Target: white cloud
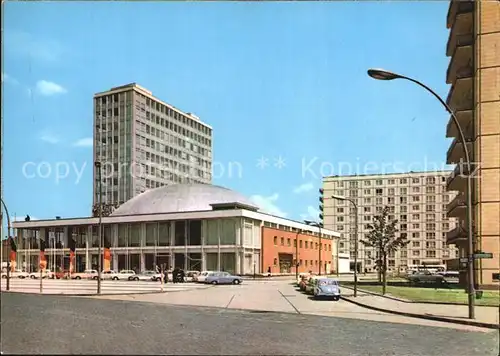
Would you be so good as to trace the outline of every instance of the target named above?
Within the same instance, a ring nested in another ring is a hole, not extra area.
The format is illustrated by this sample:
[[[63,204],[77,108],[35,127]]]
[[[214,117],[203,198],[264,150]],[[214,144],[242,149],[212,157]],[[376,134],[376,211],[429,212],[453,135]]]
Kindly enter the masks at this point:
[[[18,80],[13,77],[12,77],[6,73],[2,73],[1,78],[1,82],[3,83],[15,85],[19,85],[20,84]]]
[[[250,200],[260,208],[264,212],[274,215],[282,217],[286,217],[287,213],[283,211],[276,205],[276,201],[279,199],[279,195],[276,193],[272,195],[267,197],[259,195],[254,195],[250,197]]]
[[[58,137],[49,132],[45,131],[39,137],[39,139],[45,142],[52,144],[56,144],[60,141]]]
[[[36,83],[36,88],[38,92],[42,95],[46,96],[50,96],[59,94],[63,94],[67,92],[65,88],[60,85],[56,83],[44,80],[41,80]]]
[[[309,183],[305,183],[294,188],[293,192],[296,194],[298,194],[310,191],[313,189],[314,189],[314,184],[310,182]]]
[[[300,215],[302,220],[305,220],[318,221],[319,217],[319,210],[312,206],[308,206],[307,209],[307,213],[303,214]]]
[[[93,138],[91,137],[86,137],[88,138],[83,138],[78,140],[75,142],[74,142],[73,146],[80,147],[93,147]]]

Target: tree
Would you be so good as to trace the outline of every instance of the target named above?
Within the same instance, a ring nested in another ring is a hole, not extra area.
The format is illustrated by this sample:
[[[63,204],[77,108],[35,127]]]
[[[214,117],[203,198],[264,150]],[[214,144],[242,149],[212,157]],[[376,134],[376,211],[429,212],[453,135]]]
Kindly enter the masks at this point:
[[[110,216],[113,212],[119,205],[118,203],[112,204],[103,203],[102,206],[102,216],[105,217]],[[99,204],[97,203],[92,206],[92,216],[94,217],[98,217],[99,215]]]
[[[387,279],[387,258],[389,254],[407,245],[409,241],[406,238],[406,236],[395,236],[398,231],[397,226],[398,220],[390,219],[389,214],[390,212],[388,207],[386,207],[382,210],[381,214],[374,217],[373,223],[368,225],[369,232],[367,235],[365,240],[359,240],[365,246],[376,248],[379,254],[377,265],[382,276],[382,281],[383,285],[382,292],[384,294],[386,293]]]

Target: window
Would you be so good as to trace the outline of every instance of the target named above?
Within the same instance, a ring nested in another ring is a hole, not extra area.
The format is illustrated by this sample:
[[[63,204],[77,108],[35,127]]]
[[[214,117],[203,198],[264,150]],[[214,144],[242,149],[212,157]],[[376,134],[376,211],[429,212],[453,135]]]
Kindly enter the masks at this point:
[[[395,193],[395,189],[393,188],[389,188],[388,193],[390,195],[394,195]]]
[[[337,187],[344,187],[344,182],[340,181],[337,182]]]
[[[407,188],[400,188],[400,192],[402,195],[406,195],[407,193]]]
[[[376,198],[376,204],[383,204],[383,198],[379,197],[380,198]]]
[[[349,182],[349,187],[352,188],[357,188],[358,186],[358,182],[356,181],[353,181]]]
[[[436,256],[436,251],[434,250],[430,250],[426,251],[426,257],[431,258],[435,258]]]
[[[412,187],[412,192],[417,193],[421,192],[420,191],[420,187]]]
[[[344,221],[344,217],[342,216],[338,216],[337,218],[337,222],[343,222]]]
[[[426,198],[426,202],[431,203],[435,203],[436,199],[435,200],[435,196],[427,196]]]
[[[420,207],[418,206],[420,205],[413,205],[412,208],[413,211],[418,211]]]
[[[400,215],[400,221],[407,221],[407,215]]]
[[[400,203],[405,204],[407,203],[407,197],[400,197]]]
[[[436,248],[436,242],[434,241],[430,241],[426,242],[426,248]]]
[[[371,198],[364,198],[364,203],[369,203],[367,204],[371,203]]]
[[[307,250],[308,246],[308,241],[305,241],[305,247]]]
[[[382,195],[383,193],[383,189],[379,188],[377,189],[376,190],[376,195]]]
[[[402,231],[406,231],[407,229],[407,224],[401,224],[400,227],[401,232]]]
[[[297,239],[294,239],[293,242],[293,247],[297,247]]]
[[[426,205],[426,212],[432,212],[436,210],[434,208],[436,207],[433,205]]]
[[[400,209],[401,214],[402,213],[406,213],[407,211],[407,206],[401,206]]]
[[[420,233],[418,232],[413,232],[412,234],[412,238],[419,238],[420,237]]]
[[[376,185],[382,185],[383,183],[383,181],[379,179],[380,180],[376,180]]]
[[[299,247],[302,248],[303,246],[303,241],[301,240],[299,240]]]
[[[370,212],[371,210],[371,208],[369,207],[364,207],[364,212]]]
[[[412,253],[413,256],[420,256],[420,251],[418,250],[413,250]]]
[[[427,232],[426,235],[426,239],[435,239],[435,233],[431,232]]]
[[[364,181],[364,185],[367,186],[371,186],[371,181],[367,180],[368,181]]]
[[[417,184],[419,183],[419,178],[412,178],[412,183]]]
[[[420,197],[418,196],[413,196],[412,199],[413,202],[419,202],[420,201]]]
[[[287,238],[287,246],[291,246],[291,239],[289,238]]]
[[[435,230],[436,228],[436,227],[435,223],[427,223],[426,226],[426,230]]]
[[[388,184],[392,185],[395,184],[395,180],[393,179],[389,179],[388,182]]]
[[[284,243],[284,237],[281,237],[281,244],[283,247]]]
[[[371,216],[369,215],[365,215],[364,217],[364,221],[371,221]]]
[[[417,220],[421,219],[420,218],[420,214],[412,214],[412,219]]]
[[[337,208],[337,213],[343,213],[344,212],[344,208]]]
[[[435,177],[427,177],[426,179],[426,183],[429,184],[435,184]]]
[[[435,193],[435,187],[427,187],[426,189],[426,193]]]
[[[405,178],[401,178],[400,180],[400,184],[407,184],[407,179]]]
[[[371,194],[371,189],[364,189],[364,194]]]

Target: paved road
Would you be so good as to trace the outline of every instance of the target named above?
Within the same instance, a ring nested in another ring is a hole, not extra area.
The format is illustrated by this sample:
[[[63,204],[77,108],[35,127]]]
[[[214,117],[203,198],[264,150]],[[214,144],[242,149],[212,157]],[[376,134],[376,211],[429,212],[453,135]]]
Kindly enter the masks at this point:
[[[21,354],[194,354],[283,355],[287,354],[304,355],[318,354],[341,355],[464,355],[498,356],[498,341],[496,333],[479,333],[437,328],[285,313],[257,313],[227,309],[173,306],[159,304],[44,295],[3,293],[1,307],[1,329],[2,351],[6,354],[16,353]]]
[[[42,282],[43,289],[42,290],[43,294],[92,294],[96,293],[97,287],[97,281],[91,280],[56,280],[44,279]],[[109,294],[141,293],[150,292],[161,292],[161,283],[149,281],[114,281],[104,280],[101,285],[102,293]],[[16,279],[10,281],[10,291],[29,293],[40,293],[40,280],[28,279]],[[191,283],[187,283],[177,284],[169,283],[163,286],[165,291],[178,291],[205,288],[208,286]],[[6,290],[6,280],[1,280],[1,290]]]
[[[216,286],[202,290],[194,290],[176,293],[140,295],[111,295],[94,298],[147,302],[178,305],[187,305],[205,307],[251,310],[258,310],[348,318],[399,323],[438,326],[473,331],[490,331],[475,327],[420,319],[379,312],[367,309],[342,300],[338,302],[326,301],[317,301],[305,294],[297,291],[295,287],[288,281],[269,280],[256,282],[246,281],[240,286]],[[361,293],[358,298],[360,300],[372,297]],[[343,293],[350,293],[349,289],[343,289]]]

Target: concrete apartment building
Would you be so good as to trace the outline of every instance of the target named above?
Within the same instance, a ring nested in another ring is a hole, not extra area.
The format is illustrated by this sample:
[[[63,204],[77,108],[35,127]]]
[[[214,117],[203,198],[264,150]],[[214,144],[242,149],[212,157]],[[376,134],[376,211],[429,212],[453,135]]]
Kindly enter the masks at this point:
[[[473,181],[474,251],[493,253],[493,259],[482,259],[476,262],[476,282],[482,286],[499,284],[500,249],[500,60],[500,1],[451,1],[447,18],[447,26],[450,30],[446,53],[451,58],[446,76],[446,82],[451,85],[447,102],[455,113],[463,130],[472,159],[477,169]],[[451,118],[447,127],[446,137],[454,138],[447,153],[447,163],[458,165],[447,181],[447,190],[460,192],[448,207],[448,216],[458,218],[458,226],[448,233],[448,243],[458,246],[460,257],[467,257],[467,234],[465,197],[466,189],[466,179],[460,175],[460,163],[464,158],[463,148],[459,140],[457,130]]]
[[[152,92],[134,83],[109,89],[111,90],[94,94],[94,160],[102,163],[103,193],[103,204],[121,204],[146,190],[174,183],[211,183],[212,161],[212,128],[190,113],[185,113],[153,96]],[[98,200],[98,181],[95,168],[94,171],[94,205]]]
[[[367,225],[373,221],[374,216],[380,213],[385,205],[390,208],[392,218],[398,220],[398,234],[405,234],[410,242],[406,247],[391,255],[388,262],[389,271],[404,271],[408,266],[425,264],[444,265],[446,260],[456,258],[456,249],[446,244],[447,232],[455,227],[455,219],[446,217],[447,203],[452,200],[457,193],[446,191],[446,180],[450,173],[449,171],[439,171],[435,172],[414,172],[398,174],[335,176],[323,177],[323,219],[325,227],[341,233],[338,249],[339,253],[350,253],[351,270],[354,270],[354,242],[356,237],[354,231],[354,209],[349,202],[332,199],[331,195],[342,195],[355,200],[358,205],[358,242],[368,233]],[[378,251],[358,243],[358,271],[374,272]]]

